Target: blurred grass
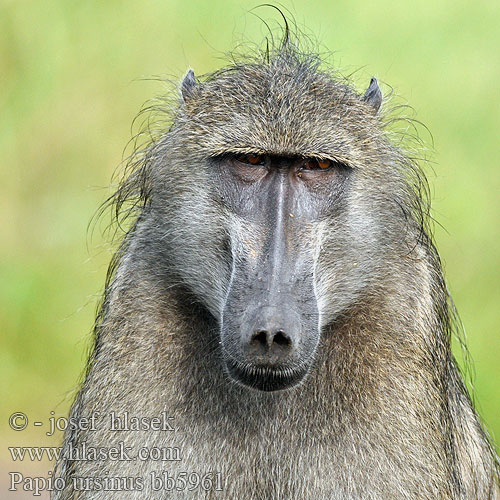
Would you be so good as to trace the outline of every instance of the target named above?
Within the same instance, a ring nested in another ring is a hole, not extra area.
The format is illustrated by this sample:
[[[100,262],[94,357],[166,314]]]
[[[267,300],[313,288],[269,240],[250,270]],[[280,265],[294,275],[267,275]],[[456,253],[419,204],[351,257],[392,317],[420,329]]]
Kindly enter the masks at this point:
[[[139,79],[158,75],[180,78],[189,66],[200,74],[221,66],[220,55],[242,40],[262,41],[263,25],[247,11],[258,3],[219,0],[211,2],[149,1],[4,1],[0,2],[0,279],[1,379],[8,382],[1,395],[2,441],[16,438],[4,425],[9,414],[18,409],[36,418],[47,418],[51,410],[64,414],[84,364],[91,326],[111,251],[97,233],[87,249],[87,225],[93,213],[109,192],[106,187],[130,136],[130,124],[143,102],[163,91],[161,84]],[[436,152],[436,176],[431,175],[435,217],[447,229],[436,228],[437,243],[446,266],[448,282],[468,334],[468,343],[475,367],[475,393],[480,411],[491,432],[500,440],[500,427],[499,240],[500,80],[500,3],[487,0],[468,2],[446,0],[406,2],[346,0],[309,2],[297,0],[281,2],[322,44],[335,52],[333,59],[346,73],[362,67],[357,76],[362,91],[372,74],[394,87],[417,110],[417,115],[433,132]],[[279,19],[270,8],[257,11],[265,18]]]

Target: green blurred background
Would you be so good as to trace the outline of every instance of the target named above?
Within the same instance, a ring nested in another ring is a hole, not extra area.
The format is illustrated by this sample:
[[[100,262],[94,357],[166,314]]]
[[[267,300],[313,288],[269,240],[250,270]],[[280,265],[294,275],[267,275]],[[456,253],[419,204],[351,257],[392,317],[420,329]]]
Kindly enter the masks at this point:
[[[132,121],[144,101],[165,91],[164,84],[144,79],[157,76],[181,78],[189,66],[201,75],[222,65],[221,55],[243,40],[260,43],[266,33],[261,21],[247,12],[259,2],[227,1],[139,1],[0,0],[0,327],[1,331],[0,376],[3,382],[0,441],[4,457],[5,444],[30,444],[57,443],[61,436],[49,438],[34,429],[16,433],[6,427],[8,415],[21,410],[33,419],[46,419],[51,411],[65,415],[84,364],[89,336],[111,249],[98,230],[90,240],[86,228],[96,208],[108,196],[111,176],[130,137]],[[436,227],[436,236],[451,291],[466,329],[475,369],[474,384],[478,408],[492,434],[500,440],[499,232],[500,156],[500,2],[488,0],[465,1],[315,0],[293,0],[280,3],[323,45],[334,52],[333,60],[346,74],[361,67],[354,78],[362,91],[373,74],[391,86],[415,108],[417,118],[429,126],[434,138],[434,173],[429,171],[435,218],[446,228]],[[270,8],[255,11],[275,23],[280,17]]]

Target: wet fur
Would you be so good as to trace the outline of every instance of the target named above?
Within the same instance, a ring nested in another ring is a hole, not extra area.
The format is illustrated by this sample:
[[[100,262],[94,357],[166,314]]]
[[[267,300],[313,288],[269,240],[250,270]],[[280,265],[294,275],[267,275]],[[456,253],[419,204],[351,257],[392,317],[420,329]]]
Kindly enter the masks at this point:
[[[193,79],[172,106],[164,104],[167,119],[151,142],[134,155],[128,174],[112,199],[117,215],[133,220],[110,267],[103,304],[96,321],[94,346],[83,385],[72,408],[71,416],[127,411],[136,416],[155,416],[164,410],[175,418],[176,433],[138,432],[114,434],[104,429],[94,432],[67,432],[64,445],[112,446],[122,439],[129,446],[180,446],[183,459],[180,463],[128,462],[60,462],[57,473],[68,480],[75,476],[145,476],[151,471],[221,471],[225,480],[223,492],[149,492],[147,479],[144,491],[75,493],[69,488],[53,494],[53,499],[119,499],[171,498],[340,500],[345,499],[497,499],[498,473],[496,458],[474,410],[450,349],[454,311],[443,277],[440,261],[430,236],[426,181],[417,163],[390,142],[389,116],[376,112],[346,80],[322,66],[317,55],[302,53],[289,40],[275,49],[235,63],[192,84]],[[315,283],[322,323],[322,338],[311,373],[298,387],[274,393],[254,392],[229,380],[221,368],[218,322],[231,272],[229,227],[238,224],[207,189],[211,182],[207,159],[229,152],[253,152],[257,150],[282,155],[321,155],[343,161],[357,169],[343,211],[335,216],[335,228],[327,218],[312,245],[318,257]]]

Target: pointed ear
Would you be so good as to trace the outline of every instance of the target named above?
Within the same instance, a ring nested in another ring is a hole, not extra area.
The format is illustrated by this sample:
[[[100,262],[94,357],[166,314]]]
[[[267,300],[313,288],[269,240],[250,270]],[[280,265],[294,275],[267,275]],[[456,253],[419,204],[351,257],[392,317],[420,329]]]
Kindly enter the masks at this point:
[[[380,89],[376,78],[372,77],[370,83],[370,84],[363,97],[363,101],[364,101],[371,105],[375,113],[377,113],[381,105],[382,101],[382,93]]]
[[[189,69],[183,80],[181,84],[181,95],[186,102],[191,96],[197,84],[194,72],[192,69]]]

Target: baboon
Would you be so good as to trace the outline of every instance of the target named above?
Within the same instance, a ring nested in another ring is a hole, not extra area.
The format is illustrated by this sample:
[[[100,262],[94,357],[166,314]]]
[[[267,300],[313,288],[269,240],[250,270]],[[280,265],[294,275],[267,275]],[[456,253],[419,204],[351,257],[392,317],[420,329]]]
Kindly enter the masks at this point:
[[[393,140],[381,91],[374,77],[365,93],[358,93],[350,82],[325,65],[318,54],[301,48],[288,32],[281,42],[248,59],[235,59],[227,67],[198,79],[190,69],[183,80],[173,107],[163,106],[168,124],[135,154],[126,177],[111,200],[118,213],[133,218],[111,265],[86,376],[71,410],[72,424],[65,437],[63,457],[55,470],[61,481],[53,494],[54,500],[91,499],[343,500],[348,499],[498,499],[498,460],[476,414],[450,349],[455,313],[431,236],[425,178],[416,159]]]

